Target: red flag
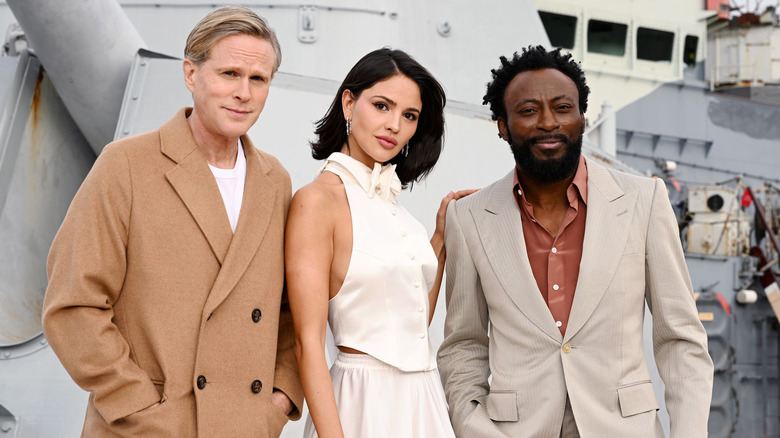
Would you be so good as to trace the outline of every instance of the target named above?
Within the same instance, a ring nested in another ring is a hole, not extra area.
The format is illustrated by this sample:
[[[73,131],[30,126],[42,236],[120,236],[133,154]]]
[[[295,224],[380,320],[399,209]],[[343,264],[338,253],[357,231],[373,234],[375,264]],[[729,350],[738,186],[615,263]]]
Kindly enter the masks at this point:
[[[744,209],[744,207],[748,207],[752,202],[752,197],[748,189],[745,189],[741,201],[741,205]]]

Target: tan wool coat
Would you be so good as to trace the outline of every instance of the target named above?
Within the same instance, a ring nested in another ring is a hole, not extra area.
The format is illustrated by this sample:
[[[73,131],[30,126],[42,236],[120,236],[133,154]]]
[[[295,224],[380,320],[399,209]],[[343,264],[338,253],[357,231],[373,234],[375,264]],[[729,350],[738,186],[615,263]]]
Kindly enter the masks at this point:
[[[303,400],[294,352],[292,321],[284,292],[283,233],[291,195],[290,176],[275,158],[255,148],[247,136],[241,138],[247,162],[244,197],[235,235],[231,229],[218,186],[185,120],[191,109],[183,109],[158,130],[123,139],[106,146],[75,197],[52,246],[48,262],[49,285],[45,297],[43,319],[45,336],[69,373],[80,386],[90,392],[83,436],[137,436],[208,437],[231,436],[278,437],[288,418],[273,404],[271,396],[274,387],[285,392],[297,407],[292,418],[299,418]],[[160,401],[161,405],[139,412]]]

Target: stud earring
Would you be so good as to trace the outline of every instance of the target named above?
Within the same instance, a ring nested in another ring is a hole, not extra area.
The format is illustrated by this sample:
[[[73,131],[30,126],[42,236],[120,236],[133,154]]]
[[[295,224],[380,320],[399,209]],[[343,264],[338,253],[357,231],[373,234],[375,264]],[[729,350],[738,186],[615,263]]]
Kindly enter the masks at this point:
[[[410,147],[409,144],[409,142],[408,141],[404,147],[403,146],[401,153],[402,151],[403,156],[406,157],[408,156],[408,152]]]
[[[351,118],[347,118],[346,121],[346,132],[347,136],[351,135],[352,131],[352,122]]]

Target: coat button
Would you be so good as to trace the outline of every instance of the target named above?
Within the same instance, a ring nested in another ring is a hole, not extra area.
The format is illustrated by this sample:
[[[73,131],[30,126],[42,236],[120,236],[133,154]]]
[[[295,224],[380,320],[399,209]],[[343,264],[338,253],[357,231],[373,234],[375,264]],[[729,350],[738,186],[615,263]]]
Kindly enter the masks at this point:
[[[256,323],[260,321],[261,319],[261,313],[260,309],[254,309],[252,313],[252,320]]]
[[[207,381],[206,383],[206,378],[202,375],[200,375],[197,379],[197,387],[202,390],[203,389],[205,388]]]
[[[571,346],[569,343],[565,343],[562,347],[562,351],[565,353],[569,353],[570,352],[572,347]]]
[[[262,389],[262,383],[260,380],[256,380],[252,382],[251,387],[252,392],[256,394],[260,393]]]

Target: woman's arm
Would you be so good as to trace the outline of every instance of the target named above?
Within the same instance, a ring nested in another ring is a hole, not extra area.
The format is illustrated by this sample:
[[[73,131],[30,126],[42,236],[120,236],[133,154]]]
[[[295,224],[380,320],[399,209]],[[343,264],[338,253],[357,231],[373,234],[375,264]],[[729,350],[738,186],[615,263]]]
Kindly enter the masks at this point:
[[[333,237],[334,233],[333,204],[329,200],[327,191],[314,183],[301,188],[293,198],[288,216],[285,241],[285,254],[287,286],[295,333],[295,351],[305,397],[319,437],[324,438],[336,437],[344,438],[325,355],[325,339],[328,311],[330,271],[334,253]]]
[[[478,189],[470,189],[468,190],[461,190],[457,192],[451,192],[442,199],[441,203],[436,216],[436,227],[431,240],[431,244],[438,261],[436,278],[433,286],[429,292],[429,325],[431,323],[435,310],[443,278],[446,258],[446,249],[444,243],[444,233],[447,207],[451,201],[464,197],[478,191]]]

